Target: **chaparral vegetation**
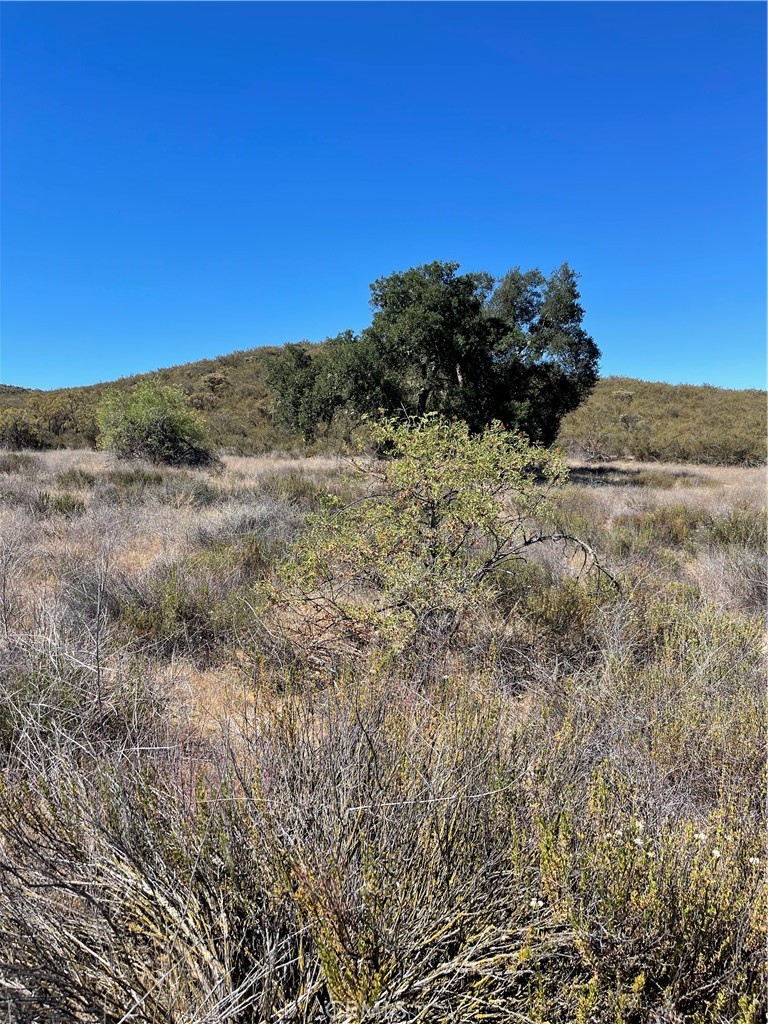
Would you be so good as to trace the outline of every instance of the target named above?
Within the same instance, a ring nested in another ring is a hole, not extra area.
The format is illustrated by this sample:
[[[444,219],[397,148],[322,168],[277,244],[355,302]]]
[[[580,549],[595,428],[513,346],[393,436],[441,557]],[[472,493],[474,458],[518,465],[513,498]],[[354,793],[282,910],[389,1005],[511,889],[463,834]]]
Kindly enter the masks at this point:
[[[483,433],[455,420],[429,417],[364,425],[355,455],[297,458],[224,456],[223,467],[122,460],[97,451],[5,451],[0,458],[0,1002],[9,1022],[252,1024],[256,1022],[466,1022],[753,1024],[765,1019],[765,489],[761,468],[571,461],[497,425]],[[230,385],[210,380],[212,396]]]
[[[364,415],[421,415],[434,412],[466,421],[475,431],[497,420],[541,443],[557,442],[579,458],[598,462],[620,458],[748,466],[765,464],[768,446],[768,411],[765,391],[667,384],[597,376],[598,347],[584,329],[577,274],[566,263],[549,275],[513,268],[499,280],[486,272],[460,273],[457,263],[437,261],[376,280],[371,286],[372,323],[359,334],[347,330],[323,342],[252,349],[103,384],[45,392],[0,385],[0,446],[14,450],[104,446],[155,461],[161,444],[146,445],[147,410],[162,395],[176,395],[173,454],[159,461],[195,461],[195,453],[212,448],[243,456],[281,451],[308,454],[338,451]],[[178,436],[188,438],[179,451]]]
[[[168,1024],[519,1022],[539,1024],[754,1024],[766,1018],[765,625],[766,591],[765,396],[597,378],[598,349],[583,328],[576,275],[566,263],[549,276],[515,268],[500,279],[437,261],[373,282],[371,326],[323,342],[245,353],[106,385],[46,394],[4,388],[0,421],[0,993],[9,1021]]]

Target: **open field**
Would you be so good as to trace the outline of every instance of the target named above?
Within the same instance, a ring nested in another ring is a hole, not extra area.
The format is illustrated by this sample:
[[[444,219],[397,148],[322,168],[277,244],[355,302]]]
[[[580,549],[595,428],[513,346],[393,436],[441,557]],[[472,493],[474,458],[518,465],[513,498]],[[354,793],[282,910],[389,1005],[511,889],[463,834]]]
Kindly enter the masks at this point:
[[[0,452],[0,1004],[10,1020],[29,1022],[398,1022],[484,1021],[703,1024],[755,1024],[766,1017],[765,726],[766,489],[764,469],[629,462],[572,465],[570,481],[553,496],[556,530],[583,539],[621,583],[620,591],[583,574],[572,550],[543,545],[469,610],[451,637],[426,629],[395,656],[374,643],[328,653],[297,643],[262,595],[329,492],[347,503],[360,492],[342,460],[226,457],[222,473],[120,463],[92,451]]]

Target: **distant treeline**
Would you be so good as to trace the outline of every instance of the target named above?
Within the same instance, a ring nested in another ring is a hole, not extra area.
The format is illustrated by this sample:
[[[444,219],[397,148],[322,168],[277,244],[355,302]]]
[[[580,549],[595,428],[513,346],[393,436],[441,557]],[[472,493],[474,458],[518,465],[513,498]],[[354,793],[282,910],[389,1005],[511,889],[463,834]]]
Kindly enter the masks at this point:
[[[569,452],[595,461],[622,458],[716,464],[758,465],[766,462],[768,417],[764,390],[729,390],[714,387],[645,382],[629,378],[610,377],[599,381],[590,399],[563,420],[558,440]],[[42,392],[0,385],[0,446],[23,448],[93,447],[96,439],[96,408],[109,389],[126,389],[147,376],[182,389],[193,407],[205,414],[214,446],[233,453],[258,454],[273,450],[301,450],[305,447],[300,437],[287,431],[275,417],[275,395],[266,381],[281,348],[263,347],[156,371],[150,374],[84,387]],[[332,429],[314,443],[314,449],[332,448],[340,443],[341,433]]]

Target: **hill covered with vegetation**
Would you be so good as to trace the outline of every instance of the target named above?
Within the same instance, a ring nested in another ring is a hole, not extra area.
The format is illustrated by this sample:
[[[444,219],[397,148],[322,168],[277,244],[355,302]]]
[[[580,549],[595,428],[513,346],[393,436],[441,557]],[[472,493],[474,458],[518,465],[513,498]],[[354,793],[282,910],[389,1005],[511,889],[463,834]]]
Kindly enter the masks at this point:
[[[181,388],[194,408],[204,413],[214,445],[234,452],[257,453],[298,443],[282,428],[273,427],[273,396],[267,382],[270,367],[281,350],[276,347],[260,347],[133,376],[88,386],[47,391],[5,387],[0,390],[0,442],[12,447],[49,448],[54,447],[93,448],[97,435],[96,409],[109,391],[126,391],[142,380],[152,379],[161,384]]]
[[[0,445],[32,448],[93,447],[97,434],[96,409],[108,391],[129,389],[139,381],[151,378],[162,384],[179,387],[208,423],[214,445],[232,453],[256,454],[276,449],[305,449],[301,436],[288,428],[276,417],[276,397],[267,380],[283,349],[272,346],[242,351],[91,386],[44,391],[0,384]],[[599,381],[589,399],[563,419],[558,440],[569,453],[601,462],[622,458],[719,464],[759,465],[766,461],[766,392],[759,390],[730,390],[707,385],[675,385],[610,376]],[[339,443],[343,426],[337,423],[324,431],[311,447],[316,450],[332,448]],[[323,350],[321,345],[302,345],[311,357]]]
[[[756,389],[732,390],[706,385],[676,385],[609,376],[599,381],[589,399],[565,417],[561,425],[558,440],[567,450],[593,460],[611,460],[628,457],[643,460],[671,462],[692,462],[716,465],[760,465],[766,461],[766,392]]]

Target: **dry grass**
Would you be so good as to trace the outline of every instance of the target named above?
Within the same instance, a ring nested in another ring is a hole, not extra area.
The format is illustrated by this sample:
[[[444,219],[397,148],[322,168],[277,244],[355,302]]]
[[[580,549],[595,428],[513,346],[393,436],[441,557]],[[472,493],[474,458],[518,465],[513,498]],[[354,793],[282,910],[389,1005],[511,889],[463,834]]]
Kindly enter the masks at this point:
[[[226,455],[222,460],[230,473],[241,475],[243,479],[252,483],[257,482],[266,474],[285,472],[298,472],[309,475],[335,473],[344,462],[341,458],[333,456],[315,456],[300,458],[293,458],[277,456],[238,456]]]
[[[565,487],[558,500],[560,524],[589,542],[622,580],[622,592],[598,592],[557,555],[541,552],[471,611],[452,642],[426,636],[395,659],[374,646],[322,666],[309,665],[258,605],[257,591],[328,490],[351,494],[335,459],[226,458],[223,473],[129,468],[91,452],[47,452],[0,476],[0,980],[7,1019],[28,1022],[215,1024],[489,1021],[700,1024],[755,1024],[765,1016],[765,525],[765,476],[762,470],[624,463]]]
[[[605,466],[597,467],[570,460],[569,465],[575,477],[594,475],[585,481],[585,486],[615,514],[663,504],[683,503],[713,511],[744,501],[764,508],[768,499],[766,469],[761,467],[711,466],[692,464],[663,464],[634,461],[615,461]],[[616,479],[615,483],[602,483],[602,474],[609,479]],[[639,487],[632,480],[636,477],[640,479]]]

